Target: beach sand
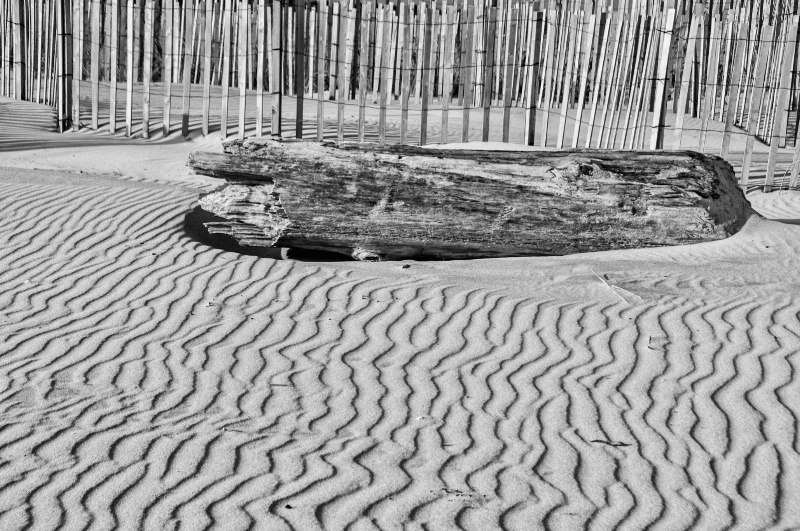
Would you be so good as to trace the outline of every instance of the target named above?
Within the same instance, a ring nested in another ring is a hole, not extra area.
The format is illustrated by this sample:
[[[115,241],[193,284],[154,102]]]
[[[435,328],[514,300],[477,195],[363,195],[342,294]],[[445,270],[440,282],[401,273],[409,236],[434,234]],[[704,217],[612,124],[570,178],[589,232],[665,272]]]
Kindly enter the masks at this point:
[[[184,163],[190,150],[221,150],[219,137],[169,138],[151,142],[87,133],[57,135],[36,120],[37,110],[3,99],[0,122],[0,292],[0,530],[44,529],[354,529],[788,529],[800,526],[800,192],[749,193],[750,200],[764,218],[752,217],[743,231],[727,240],[690,246],[550,257],[444,262],[361,263],[282,260],[234,253],[210,247],[186,234],[183,218],[215,180],[193,176]],[[11,128],[12,110],[26,117]]]

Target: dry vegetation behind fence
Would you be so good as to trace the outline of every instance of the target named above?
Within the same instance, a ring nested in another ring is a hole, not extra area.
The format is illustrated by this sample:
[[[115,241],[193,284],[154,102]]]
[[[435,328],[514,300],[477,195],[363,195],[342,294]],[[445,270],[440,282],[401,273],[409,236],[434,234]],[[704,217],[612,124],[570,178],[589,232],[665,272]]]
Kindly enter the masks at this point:
[[[225,138],[229,133],[324,138],[324,134],[382,142],[421,143],[484,140],[521,141],[527,145],[637,149],[687,148],[729,155],[732,147],[742,153],[742,182],[746,185],[757,140],[771,146],[765,187],[772,188],[779,148],[795,145],[797,129],[797,8],[795,0],[630,1],[432,1],[318,0],[0,0],[1,94],[56,106],[60,129],[101,126],[149,137],[156,128],[167,134],[179,125],[186,136],[194,123],[205,135],[217,127]],[[799,164],[792,164],[791,186],[796,186]],[[718,132],[719,142],[709,146],[709,131]]]

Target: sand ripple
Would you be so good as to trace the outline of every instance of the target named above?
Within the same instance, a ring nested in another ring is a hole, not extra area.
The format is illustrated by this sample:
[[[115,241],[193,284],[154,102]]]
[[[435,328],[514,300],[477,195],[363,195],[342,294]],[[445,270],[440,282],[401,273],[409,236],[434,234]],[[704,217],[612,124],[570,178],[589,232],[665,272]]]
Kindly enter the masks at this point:
[[[438,529],[783,529],[800,525],[800,444],[797,437],[800,408],[800,294],[796,282],[800,227],[759,221],[731,240],[696,246],[554,259],[516,259],[445,264],[328,264],[276,261],[214,250],[188,238],[182,228],[184,213],[193,206],[198,189],[150,181],[0,169],[0,484],[0,529]]]

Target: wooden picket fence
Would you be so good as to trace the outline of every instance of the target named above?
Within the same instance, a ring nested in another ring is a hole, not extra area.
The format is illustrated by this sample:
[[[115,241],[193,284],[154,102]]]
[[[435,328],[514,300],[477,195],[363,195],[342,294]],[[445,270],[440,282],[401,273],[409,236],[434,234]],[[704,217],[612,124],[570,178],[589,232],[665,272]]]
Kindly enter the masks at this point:
[[[1,94],[55,106],[60,130],[102,127],[148,138],[158,130],[168,136],[179,124],[184,136],[197,127],[205,136],[218,127],[222,137],[269,134],[305,138],[411,143],[502,140],[555,148],[658,149],[679,148],[742,154],[741,183],[747,186],[757,139],[770,146],[765,188],[772,189],[781,148],[796,145],[789,186],[797,186],[799,165],[797,60],[798,12],[796,0],[601,0],[591,1],[559,0],[0,0]]]

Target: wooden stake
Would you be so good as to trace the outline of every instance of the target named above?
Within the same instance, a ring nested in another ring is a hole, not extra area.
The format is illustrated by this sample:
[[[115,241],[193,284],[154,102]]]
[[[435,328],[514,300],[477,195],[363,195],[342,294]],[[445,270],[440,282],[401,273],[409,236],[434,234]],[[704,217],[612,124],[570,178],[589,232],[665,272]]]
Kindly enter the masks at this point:
[[[173,60],[173,48],[174,40],[173,36],[174,28],[174,11],[176,7],[176,0],[165,0],[164,7],[166,14],[164,28],[165,33],[164,42],[163,64],[164,100],[162,128],[162,133],[165,138],[169,136],[171,127],[171,100]]]
[[[323,141],[324,135],[325,70],[327,43],[328,13],[328,5],[327,0],[318,0],[319,11],[317,19],[318,24],[317,65],[317,141]]]
[[[344,136],[344,120],[345,104],[347,96],[346,83],[346,44],[349,22],[349,18],[348,0],[341,0],[339,6],[339,29],[337,55],[337,70],[339,73],[337,92],[337,137],[339,142],[343,142]]]
[[[91,62],[92,112],[92,130],[98,130],[99,104],[99,62],[100,40],[100,0],[92,0],[91,8],[92,24]]]
[[[303,138],[303,121],[306,65],[305,67],[305,59],[306,50],[305,43],[305,0],[296,0],[295,21],[295,53],[294,57],[295,65],[296,114],[295,133],[295,137],[299,139]],[[245,4],[246,0],[242,0]]]
[[[202,119],[201,129],[204,136],[209,135],[210,101],[210,96],[212,72],[212,56],[215,2],[212,0],[205,0],[205,17],[203,63],[203,86]],[[260,41],[261,50],[263,53],[263,42]],[[263,21],[260,20],[261,30],[263,30]],[[263,19],[263,9],[259,14]],[[261,31],[260,36],[264,37]]]
[[[145,17],[144,40],[143,46],[144,50],[143,73],[143,123],[142,130],[143,138],[149,138],[150,91],[151,85],[152,61],[153,27],[153,18],[154,12],[153,0],[146,0],[145,7]]]
[[[786,47],[784,53],[780,77],[776,107],[778,111],[775,122],[772,129],[772,134],[770,140],[770,147],[764,192],[770,192],[773,185],[779,145],[779,134],[782,128],[786,115],[783,110],[786,106],[789,95],[791,70],[796,49],[796,42],[798,27],[798,15],[793,15],[791,19]]]
[[[544,94],[542,104],[544,108],[541,138],[541,144],[543,147],[547,146],[547,138],[549,126],[551,104],[552,80],[554,67],[554,63],[556,55],[554,51],[555,45],[555,31],[556,11],[552,9],[548,9],[546,13],[545,23],[547,28],[547,33],[545,51],[545,74],[542,82],[544,85]]]
[[[720,156],[726,160],[729,155],[731,138],[734,123],[737,113],[737,107],[738,97],[741,90],[741,83],[743,75],[743,65],[747,42],[746,38],[747,32],[747,26],[743,17],[740,23],[735,48],[730,90],[728,94],[727,109],[725,116],[725,125]]]
[[[687,101],[689,94],[689,83],[694,67],[694,58],[698,27],[701,20],[695,13],[691,19],[686,51],[686,55],[683,63],[683,67],[680,92],[674,132],[674,144],[673,149],[680,149],[682,144],[683,126]]]
[[[340,16],[340,0],[331,0],[330,11],[332,18],[330,28],[331,28],[329,62],[329,99],[335,99],[337,94],[337,88],[339,79],[338,51],[340,30],[339,26],[341,22]]]
[[[671,39],[675,20],[675,8],[670,8],[667,12],[667,17],[659,59],[658,74],[656,82],[656,97],[654,105],[654,112],[652,126],[652,131],[650,149],[664,149],[664,132],[666,112],[667,86],[667,70],[671,62],[670,50],[672,49],[672,43]]]
[[[239,139],[244,139],[246,130],[246,99],[247,77],[247,50],[249,19],[248,0],[240,0],[238,13],[239,17],[238,32],[238,44],[237,48],[239,101],[239,114],[238,135]],[[303,94],[299,94],[300,101]],[[299,104],[301,109],[303,104]]]
[[[257,23],[257,61],[256,84],[256,104],[257,108],[256,125],[256,137],[262,137],[263,133],[264,103],[264,80],[265,58],[265,36],[266,14],[266,0],[258,0]]]
[[[37,104],[42,102],[42,78],[43,48],[44,23],[45,13],[43,0],[34,1],[34,7],[32,13],[36,16],[35,27],[35,37],[36,59],[33,63],[36,76],[36,89],[34,100]],[[1,68],[5,65],[0,65]]]
[[[76,131],[80,130],[81,124],[81,82],[83,67],[83,39],[81,18],[83,14],[83,0],[73,0],[72,9],[72,130]]]
[[[605,26],[603,32],[602,39],[599,44],[600,50],[600,56],[598,65],[594,74],[595,76],[592,93],[592,102],[584,147],[589,149],[593,135],[598,103],[602,88],[601,83],[605,69],[607,51],[610,44],[608,41],[611,25],[616,20],[604,13],[605,21]]]
[[[404,146],[407,142],[407,137],[408,115],[411,85],[410,81],[411,75],[412,53],[411,46],[412,48],[410,13],[410,2],[405,2],[400,5],[402,10],[401,17],[401,24],[403,31],[403,51],[402,70],[401,105],[400,144]]]
[[[496,0],[492,0],[492,4],[489,9],[489,17],[483,80],[483,105],[484,109],[482,135],[482,140],[485,142],[489,140],[489,135],[490,119],[492,99],[492,78],[494,74],[495,60],[496,21],[497,15],[497,11]]]
[[[422,81],[421,79],[422,103],[420,121],[420,145],[427,144],[427,124],[430,101],[430,91],[429,89],[431,81],[430,77],[431,63],[431,42],[433,21],[435,13],[435,5],[430,1],[420,2],[420,6],[424,6],[425,12],[425,19],[424,36],[422,52]]]
[[[710,40],[709,47],[709,58],[708,63],[710,68],[707,69],[710,79],[706,79],[706,91],[701,113],[701,127],[698,148],[700,152],[705,152],[706,148],[706,140],[708,125],[710,119],[713,112],[713,108],[716,88],[716,78],[717,66],[719,62],[719,43],[717,36],[719,25],[718,17],[715,15],[711,22]]]
[[[516,46],[518,20],[519,16],[519,3],[516,1],[510,15],[505,52],[505,66],[503,78],[503,85],[504,97],[503,104],[504,108],[502,142],[509,142],[511,107],[513,94],[514,61]]]
[[[762,31],[756,74],[754,78],[755,84],[753,91],[752,102],[748,120],[746,144],[742,167],[741,185],[745,191],[748,184],[755,139],[755,131],[759,122],[758,104],[763,93],[763,81],[758,80],[765,80],[765,74],[768,56],[770,52],[770,48],[769,44],[772,38],[774,29],[773,25],[766,25]]]
[[[222,67],[223,71],[221,80],[222,84],[221,117],[221,128],[220,135],[222,139],[226,139],[228,135],[228,124],[229,92],[231,77],[231,56],[232,20],[233,0],[225,0],[223,11]],[[275,1],[273,5],[279,2]]]
[[[475,14],[475,8],[471,0],[467,0],[466,12],[466,38],[462,40],[462,46],[465,51],[464,74],[464,91],[463,108],[462,131],[462,142],[469,142],[469,133],[470,111],[472,106],[474,90],[473,79],[473,65],[472,56],[474,28]]]
[[[563,77],[563,83],[561,95],[561,102],[560,117],[556,148],[561,150],[563,146],[566,127],[567,114],[569,105],[570,89],[577,37],[577,17],[568,19],[568,25],[572,25],[572,36],[568,38],[569,42],[568,47],[566,70]]]
[[[379,113],[379,144],[384,146],[386,139],[386,120],[388,89],[388,59],[387,54],[381,54],[380,61],[380,80]],[[382,39],[381,49],[388,50],[390,46],[391,31],[390,24],[391,24],[389,6],[380,6],[381,11]]]
[[[580,135],[582,118],[586,96],[586,92],[588,85],[588,76],[590,59],[594,42],[594,38],[598,30],[599,19],[593,12],[589,17],[588,25],[591,31],[585,40],[581,66],[580,83],[577,106],[575,123],[571,147],[576,148],[578,144]]]
[[[189,133],[189,123],[192,74],[191,76],[192,62],[192,54],[194,38],[194,32],[189,30],[189,22],[193,20],[194,16],[194,7],[192,1],[188,0],[185,6],[185,15],[184,22],[185,30],[183,70],[182,119],[182,136],[186,137]]]
[[[529,60],[529,71],[527,84],[526,88],[527,92],[527,109],[525,115],[525,129],[523,141],[526,145],[534,145],[536,132],[536,116],[538,104],[538,96],[540,80],[541,45],[542,41],[541,36],[543,23],[544,13],[536,11],[532,13],[531,28],[531,47],[532,53]],[[544,142],[546,138],[546,131],[542,136]]]
[[[448,0],[446,7],[447,21],[444,51],[443,66],[444,83],[442,96],[441,137],[441,144],[448,144],[449,114],[449,106],[452,98],[453,68],[453,60],[456,16],[455,7],[451,0]],[[409,58],[409,68],[411,67]]]
[[[271,92],[271,137],[280,137],[282,130],[281,118],[282,114],[283,78],[283,73],[281,52],[282,32],[282,0],[272,0],[272,50],[270,61],[272,65]]]
[[[134,0],[127,0],[126,39],[127,40],[126,53],[126,90],[126,136],[130,137],[133,135],[132,128],[133,81],[134,73]]]

